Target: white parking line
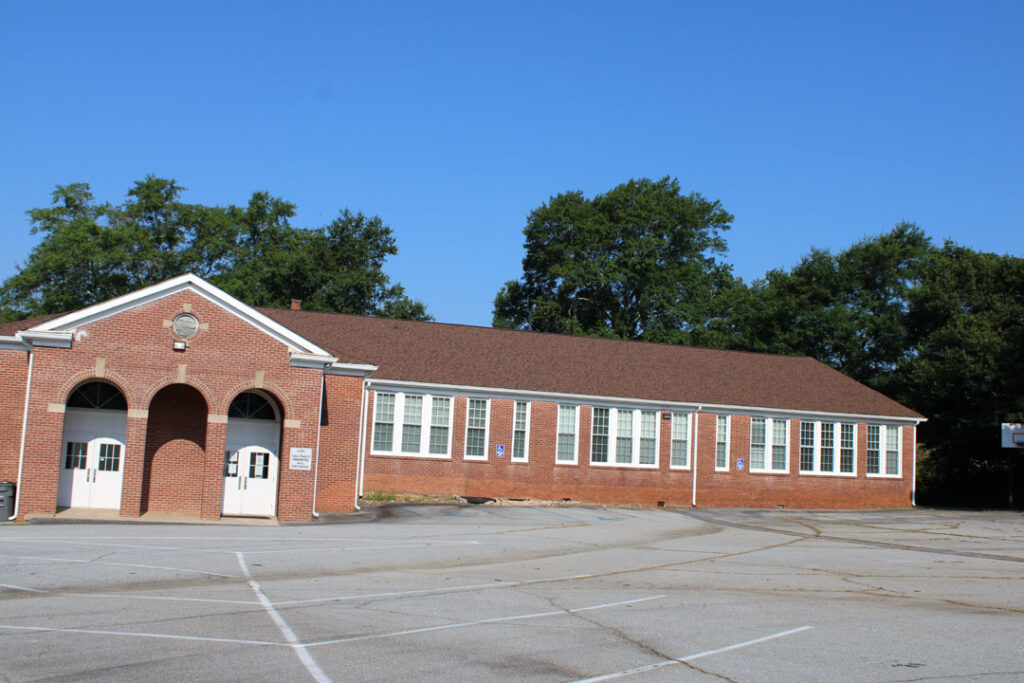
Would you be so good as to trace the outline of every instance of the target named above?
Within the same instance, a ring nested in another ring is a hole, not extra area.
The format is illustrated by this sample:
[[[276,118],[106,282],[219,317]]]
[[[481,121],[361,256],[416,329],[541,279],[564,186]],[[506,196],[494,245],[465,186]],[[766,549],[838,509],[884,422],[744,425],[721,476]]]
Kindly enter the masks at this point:
[[[784,637],[813,628],[812,626],[802,626],[751,640],[697,653],[676,659],[672,659],[645,666],[608,674],[577,680],[572,683],[593,683],[625,677],[695,660],[701,658],[745,647],[775,639]]]
[[[176,567],[131,563],[126,563],[110,562],[95,560],[84,560],[64,558],[56,558],[40,556],[32,556],[0,555],[0,559],[14,559],[35,560],[45,562],[57,562],[81,564],[95,564],[100,565],[155,569],[193,573],[222,578],[232,578],[227,575],[199,570]]]
[[[625,605],[640,603],[665,597],[660,595],[636,599],[595,605],[580,608],[556,610],[544,612],[455,623],[376,634],[369,634],[307,643],[308,647],[386,638],[473,626],[556,616],[562,616]]]
[[[286,648],[289,644],[267,641],[196,636],[188,636],[172,634],[161,634],[141,632],[129,632],[94,629],[83,629],[33,626],[9,625],[0,624],[0,629],[42,632],[75,633],[95,635],[118,636],[165,639],[207,642],[215,642],[248,645],[281,646]]]
[[[260,606],[259,601],[247,600],[236,600],[163,596],[135,595],[126,593],[122,594],[100,593],[68,593],[67,596],[72,597],[97,598],[134,600],[158,600],[184,602],[192,602],[226,604],[250,606]]]
[[[7,588],[15,590],[22,591],[37,593],[45,593],[48,591],[24,587],[8,584],[0,584],[0,588]]]
[[[371,594],[359,594],[310,599],[279,601],[274,602],[276,606],[286,606],[341,601],[348,601],[389,597],[401,597],[415,595],[437,594],[470,590],[476,590],[494,588],[505,588],[532,585],[542,583],[551,583],[591,578],[592,574],[586,574],[512,582],[493,582],[485,584],[476,584],[404,591],[387,592]]]
[[[305,645],[300,642],[294,632],[277,611],[271,602],[264,594],[259,584],[253,577],[246,563],[243,553],[237,552],[236,554],[240,568],[252,589],[268,614],[277,626],[287,642],[292,645],[294,651],[312,677],[319,683],[331,683],[330,677],[325,673],[307,650]]]

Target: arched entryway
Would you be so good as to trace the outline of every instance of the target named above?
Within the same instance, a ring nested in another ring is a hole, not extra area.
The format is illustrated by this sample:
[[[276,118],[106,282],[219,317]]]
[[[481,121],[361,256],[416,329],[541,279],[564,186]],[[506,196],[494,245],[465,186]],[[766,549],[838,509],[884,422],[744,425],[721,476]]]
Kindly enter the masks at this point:
[[[274,516],[276,509],[281,423],[281,411],[273,398],[263,392],[248,391],[238,395],[232,402],[228,412],[222,514],[235,515]]]
[[[93,381],[82,385],[71,392],[65,406],[63,434],[63,451],[61,456],[57,506],[62,507],[112,509],[120,509],[124,464],[127,404],[124,396],[117,387],[105,382]]]
[[[141,500],[141,511],[181,512],[199,514],[201,510],[203,473],[206,442],[208,406],[202,394],[191,385],[173,384],[162,388],[153,398],[149,406]]]

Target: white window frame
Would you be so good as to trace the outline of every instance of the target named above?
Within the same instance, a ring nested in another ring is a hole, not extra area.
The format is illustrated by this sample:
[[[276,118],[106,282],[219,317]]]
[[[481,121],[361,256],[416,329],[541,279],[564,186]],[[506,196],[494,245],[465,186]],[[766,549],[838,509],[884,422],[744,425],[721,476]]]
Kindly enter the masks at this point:
[[[677,470],[689,470],[691,466],[690,447],[691,449],[691,428],[694,417],[694,412],[674,411],[671,414],[670,434],[669,457],[669,463],[670,469]],[[675,438],[676,425],[680,422],[683,424],[683,431],[684,437],[681,441],[685,444],[684,452],[685,460],[684,465],[677,465],[672,463],[672,450],[675,443],[680,440]]]
[[[726,472],[730,470],[730,453],[731,431],[731,416],[727,414],[716,414],[715,427],[715,449],[714,453],[715,457],[715,471],[722,472]],[[718,438],[718,432],[719,422],[723,417],[725,423],[724,450],[724,465],[720,466],[718,460],[718,446],[720,442]]]
[[[857,423],[827,420],[823,421],[802,420],[798,459],[798,474],[813,476],[819,475],[830,476],[857,477]],[[841,471],[842,451],[842,428],[843,424],[853,426],[852,471],[846,472]],[[833,461],[831,470],[822,469],[823,425],[831,425],[833,430]],[[802,466],[804,445],[803,440],[803,428],[805,424],[813,425],[813,461],[811,470],[805,470]]]
[[[579,447],[580,419],[581,407],[577,404],[557,404],[557,408],[555,424],[556,428],[555,451],[555,465],[578,465]],[[561,426],[561,416],[563,408],[569,409],[570,407],[574,412],[573,437],[573,455],[572,460],[559,459],[559,436],[563,433],[559,431]]]
[[[421,457],[437,459],[450,459],[452,452],[452,439],[454,407],[454,397],[450,395],[423,394],[410,392],[410,396],[423,398],[420,426],[421,431],[419,452],[402,452],[402,445],[406,392],[392,391],[375,391],[374,396],[374,406],[370,442],[370,455],[377,455],[403,457]],[[448,420],[447,425],[436,425],[447,427],[448,436],[445,454],[430,454],[430,435],[433,413],[433,403],[435,399],[449,401]],[[392,433],[391,448],[385,450],[376,448],[377,408],[381,394],[394,396],[394,409],[392,418]]]
[[[491,400],[490,399],[475,397],[467,397],[466,404],[466,409],[463,456],[465,460],[484,461],[488,459],[490,428]],[[480,455],[470,455],[468,452],[469,443],[468,438],[470,430],[469,419],[470,404],[474,401],[484,401],[484,420],[483,453]]]
[[[783,417],[775,417],[759,415],[752,415],[750,421],[750,436],[749,445],[751,453],[748,453],[749,469],[750,473],[783,474],[789,474],[791,470],[790,455],[791,444],[790,419]],[[760,467],[754,467],[752,452],[754,445],[752,435],[755,420],[764,420],[765,426],[765,442],[764,465]],[[785,463],[784,468],[773,468],[774,429],[777,422],[785,423]]]
[[[590,464],[596,467],[613,467],[651,469],[658,469],[660,459],[660,411],[646,408],[614,407],[597,405],[593,409],[605,409],[609,410],[608,457],[607,462],[593,461],[593,427],[591,431],[591,460]],[[640,464],[641,442],[643,437],[641,432],[643,412],[653,414],[654,418],[654,463]],[[629,462],[618,462],[619,451],[617,441],[619,434],[620,411],[631,411],[631,415],[629,424],[631,428]]]
[[[531,410],[532,402],[516,400],[513,402],[512,421],[512,440],[510,458],[510,462],[524,463],[529,461],[530,437],[531,415]],[[525,405],[525,425],[523,449],[523,453],[521,457],[516,457],[515,447],[516,423],[516,412],[519,405]]]
[[[865,455],[866,465],[866,476],[872,478],[882,478],[897,479],[902,478],[902,460],[903,452],[902,425],[878,423],[868,423],[867,432],[869,436],[871,427],[879,427],[879,472],[873,473],[867,470],[867,455]],[[891,431],[896,433],[896,449],[895,453],[896,465],[896,473],[887,473],[888,453],[888,438]]]

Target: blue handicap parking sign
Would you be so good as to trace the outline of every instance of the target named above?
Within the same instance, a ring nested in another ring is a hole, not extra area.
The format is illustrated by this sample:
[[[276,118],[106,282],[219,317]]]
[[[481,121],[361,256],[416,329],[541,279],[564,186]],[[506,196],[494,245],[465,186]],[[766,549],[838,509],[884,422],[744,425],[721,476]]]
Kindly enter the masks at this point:
[[[496,457],[500,458],[504,457],[505,449],[505,448],[503,444],[500,444],[496,445]]]

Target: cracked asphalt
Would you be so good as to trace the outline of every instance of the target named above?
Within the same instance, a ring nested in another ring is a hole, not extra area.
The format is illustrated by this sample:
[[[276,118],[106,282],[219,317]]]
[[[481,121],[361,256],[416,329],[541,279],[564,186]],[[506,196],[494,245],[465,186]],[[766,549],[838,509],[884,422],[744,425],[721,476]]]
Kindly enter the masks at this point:
[[[569,507],[410,505],[383,508],[339,524],[257,526],[114,523],[0,525],[0,681],[241,680],[392,681],[398,680],[663,681],[1024,681],[1024,515],[1017,513],[935,511],[831,512],[744,510],[647,510]]]

